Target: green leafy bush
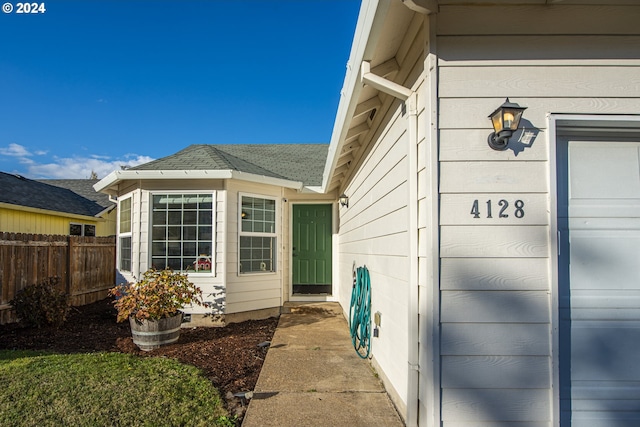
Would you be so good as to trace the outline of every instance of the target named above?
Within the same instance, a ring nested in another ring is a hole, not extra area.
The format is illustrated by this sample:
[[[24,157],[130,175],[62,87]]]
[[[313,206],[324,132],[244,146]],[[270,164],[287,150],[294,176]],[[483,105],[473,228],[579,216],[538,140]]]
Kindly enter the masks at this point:
[[[188,280],[187,274],[174,272],[170,269],[160,270],[150,269],[143,274],[143,278],[135,283],[121,284],[111,289],[109,293],[116,298],[114,305],[118,311],[117,321],[122,322],[133,316],[137,321],[148,320],[155,320],[173,316],[185,305],[194,303],[202,306],[202,290]]]
[[[50,277],[41,283],[28,286],[17,292],[14,298],[9,302],[17,316],[21,321],[31,326],[39,328],[46,325],[59,326],[63,324],[66,319],[70,308],[68,295],[57,288],[60,282],[60,277]]]

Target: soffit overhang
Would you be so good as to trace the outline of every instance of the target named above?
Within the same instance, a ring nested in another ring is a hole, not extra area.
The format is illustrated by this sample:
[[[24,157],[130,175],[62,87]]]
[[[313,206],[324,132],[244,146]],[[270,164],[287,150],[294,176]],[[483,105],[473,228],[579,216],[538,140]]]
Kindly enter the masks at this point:
[[[247,182],[258,183],[277,186],[301,191],[305,187],[302,182],[289,180],[243,172],[235,170],[120,170],[111,173],[94,185],[94,189],[99,192],[103,192],[117,197],[120,184],[127,181],[158,180],[172,180],[233,179]]]

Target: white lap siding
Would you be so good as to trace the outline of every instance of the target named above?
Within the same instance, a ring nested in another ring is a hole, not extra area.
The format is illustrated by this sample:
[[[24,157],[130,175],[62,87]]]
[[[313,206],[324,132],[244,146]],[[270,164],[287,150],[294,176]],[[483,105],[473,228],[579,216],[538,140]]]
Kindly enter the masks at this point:
[[[441,418],[443,427],[499,426],[510,425],[533,427],[551,426],[554,421],[552,331],[552,295],[550,270],[550,222],[549,149],[546,127],[548,113],[627,114],[639,113],[640,63],[635,46],[640,45],[640,6],[527,6],[483,7],[442,5],[437,16],[437,30],[439,121],[441,302]],[[492,151],[486,143],[490,130],[489,114],[507,98],[529,108],[523,114],[524,132],[516,133],[507,151]]]
[[[410,250],[411,234],[415,235],[419,230],[409,230],[409,180],[410,160],[417,163],[419,177],[426,167],[425,157],[409,159],[409,143],[420,144],[424,139],[425,129],[423,87],[424,69],[424,23],[422,15],[417,14],[412,17],[396,53],[395,60],[400,67],[392,80],[417,92],[418,140],[411,142],[408,130],[410,114],[400,101],[386,94],[378,93],[381,103],[371,124],[371,129],[360,138],[361,148],[356,155],[346,187],[341,189],[349,198],[349,207],[339,207],[338,275],[339,279],[338,299],[348,313],[352,288],[352,271],[354,267],[366,266],[370,272],[372,300],[371,313],[381,313],[379,336],[372,339],[373,364],[380,374],[388,391],[402,415],[406,415],[408,376],[409,341],[416,338],[409,336],[409,286],[418,286],[417,282],[410,284]]]
[[[226,235],[227,239],[225,247],[226,253],[226,263],[227,313],[235,313],[280,307],[282,303],[282,265],[285,252],[282,248],[288,248],[283,240],[282,233],[284,219],[282,207],[283,188],[279,187],[235,181],[227,181],[227,198],[225,219]],[[238,247],[239,243],[239,201],[242,194],[254,197],[264,197],[276,200],[276,265],[275,272],[255,273],[239,273]]]
[[[344,192],[349,196],[349,207],[340,207],[340,239],[339,243],[340,301],[348,312],[351,294],[352,267],[367,266],[371,277],[372,313],[379,312],[383,315],[379,338],[373,339],[373,357],[402,400],[406,402],[407,323],[407,311],[409,270],[407,193],[407,124],[398,109]]]

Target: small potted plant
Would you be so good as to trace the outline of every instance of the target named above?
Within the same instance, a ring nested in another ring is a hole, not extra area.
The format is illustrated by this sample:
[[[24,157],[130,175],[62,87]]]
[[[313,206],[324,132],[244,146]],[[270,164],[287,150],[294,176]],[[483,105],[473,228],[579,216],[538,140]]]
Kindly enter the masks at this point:
[[[182,322],[182,313],[180,309],[189,304],[202,305],[202,290],[188,280],[187,275],[167,269],[162,270],[150,269],[144,273],[142,279],[134,283],[120,284],[110,290],[109,294],[115,297],[114,305],[118,312],[117,321],[121,322],[129,319],[134,343],[142,350],[147,351],[157,348],[164,344],[176,342],[180,334],[180,326]]]

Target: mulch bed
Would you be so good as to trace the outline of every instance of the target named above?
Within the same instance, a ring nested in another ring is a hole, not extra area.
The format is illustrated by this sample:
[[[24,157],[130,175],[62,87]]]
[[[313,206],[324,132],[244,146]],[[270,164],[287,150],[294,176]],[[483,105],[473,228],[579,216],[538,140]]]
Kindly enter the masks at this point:
[[[124,323],[116,323],[116,312],[111,303],[111,299],[106,299],[92,304],[80,307],[73,307],[65,324],[59,328],[26,328],[19,324],[0,325],[0,349],[45,350],[60,353],[117,352],[133,354],[143,357],[169,357],[200,368],[218,389],[223,397],[230,412],[237,415],[241,419],[246,408],[246,402],[232,394],[254,390],[268,347],[257,345],[271,340],[278,322],[278,318],[230,324],[223,327],[209,327],[183,328],[178,342],[149,352],[140,351],[133,343],[128,322]]]

